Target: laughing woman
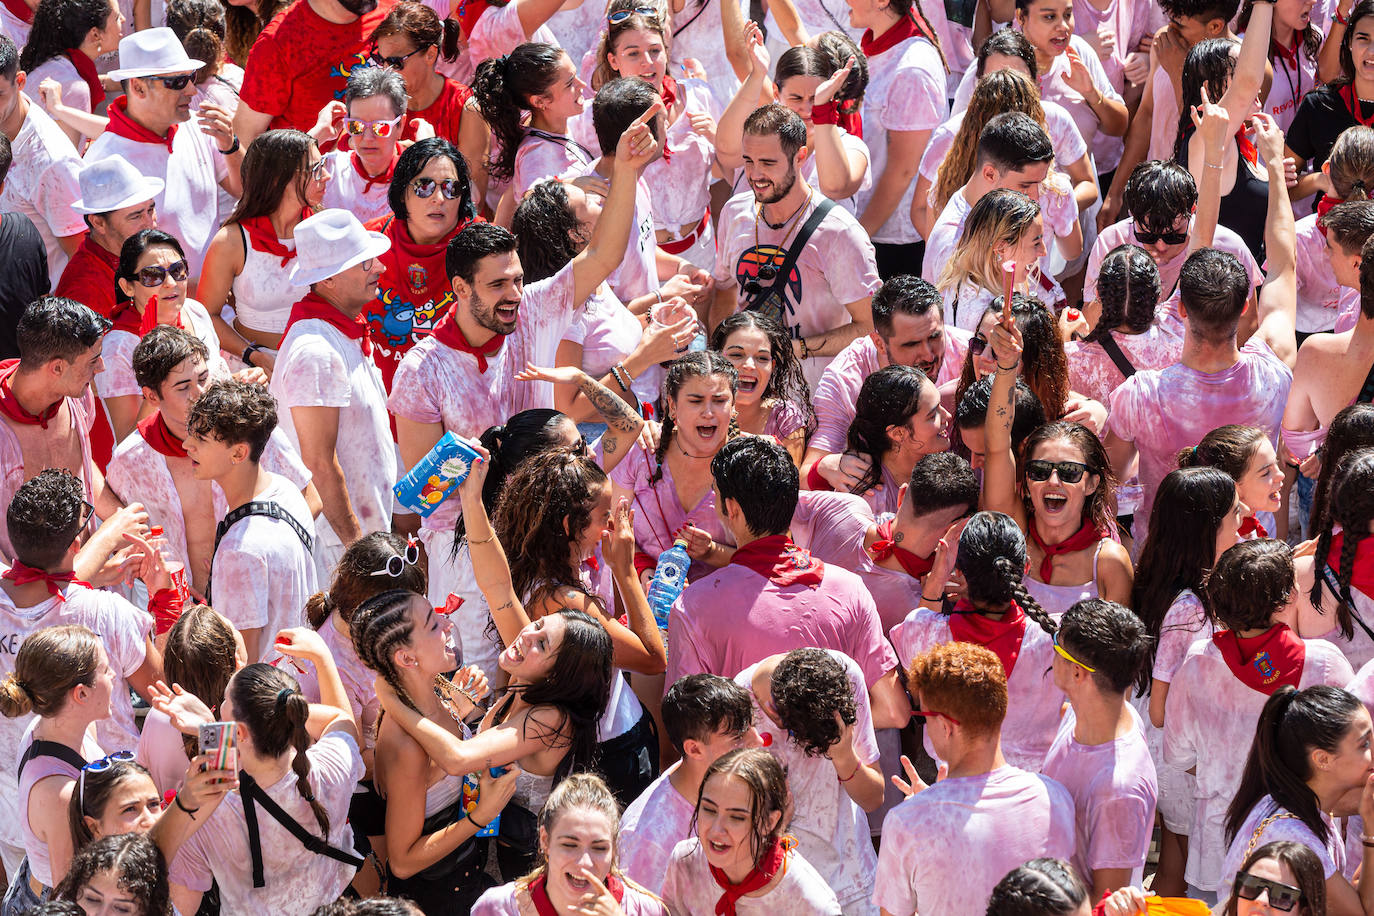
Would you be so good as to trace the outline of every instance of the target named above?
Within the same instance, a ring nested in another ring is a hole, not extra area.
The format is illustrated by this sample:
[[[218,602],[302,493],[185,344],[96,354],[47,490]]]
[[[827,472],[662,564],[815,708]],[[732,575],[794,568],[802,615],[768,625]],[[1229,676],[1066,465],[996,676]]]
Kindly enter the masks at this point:
[[[775,437],[788,450],[794,461],[800,463],[808,437],[816,423],[807,382],[786,330],[773,318],[755,311],[742,311],[729,316],[716,327],[710,342],[711,349],[722,354],[737,370],[738,388],[735,402],[736,422],[742,432]]]

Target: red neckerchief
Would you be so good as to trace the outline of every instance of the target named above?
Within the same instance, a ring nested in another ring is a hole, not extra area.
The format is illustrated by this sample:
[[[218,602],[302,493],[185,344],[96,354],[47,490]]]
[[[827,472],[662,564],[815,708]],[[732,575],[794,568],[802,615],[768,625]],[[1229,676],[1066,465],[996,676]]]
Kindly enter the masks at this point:
[[[435,613],[445,616],[450,615],[459,609],[465,602],[465,598],[450,592],[443,606],[434,608]]]
[[[553,905],[547,891],[547,872],[541,874],[529,883],[527,889],[538,916],[557,916],[557,911]],[[617,903],[622,903],[624,896],[624,883],[613,873],[608,875],[604,882],[607,888]]]
[[[1080,528],[1066,540],[1055,544],[1045,544],[1040,535],[1033,517],[1028,528],[1033,543],[1041,549],[1044,554],[1040,567],[1039,580],[1048,585],[1053,571],[1053,561],[1055,556],[1077,552],[1091,546],[1108,535],[1096,528],[1092,521],[1086,519]]]
[[[1026,628],[1026,618],[1022,609],[1013,601],[1000,620],[995,620],[976,610],[967,599],[962,599],[953,608],[948,618],[953,640],[957,642],[966,642],[985,647],[998,656],[1005,673],[1009,677],[1016,663]]]
[[[153,449],[165,457],[182,458],[188,457],[182,440],[176,437],[167,425],[160,410],[137,423],[138,432]]]
[[[1239,537],[1247,538],[1258,533],[1259,537],[1264,538],[1268,538],[1268,533],[1262,524],[1259,523],[1257,517],[1252,515],[1247,517],[1242,521],[1238,530]]]
[[[106,98],[106,93],[93,60],[80,49],[70,48],[64,52],[74,66],[82,80],[88,85],[92,109],[96,111],[96,106]]]
[[[1374,595],[1374,538],[1364,537],[1358,544],[1352,572],[1351,587],[1355,590],[1367,595]],[[1343,548],[1343,531],[1333,536],[1327,559],[1328,565],[1339,573],[1341,552]]]
[[[400,151],[399,147],[394,150],[392,158],[383,172],[375,176],[369,176],[366,172],[356,151],[352,151],[348,154],[349,160],[354,170],[365,182],[362,194],[368,194],[374,185],[390,185],[396,165],[399,159]]]
[[[736,902],[741,898],[768,885],[784,865],[787,849],[782,840],[774,840],[771,847],[762,854],[756,864],[739,884],[731,884],[727,875],[723,871],[708,863],[709,870],[711,875],[723,892],[714,909],[716,916],[736,916]]]
[[[666,114],[664,121],[664,135],[661,139],[662,143],[662,157],[664,162],[670,162],[673,153],[668,146],[666,134],[672,109],[678,97],[678,85],[672,76],[664,74],[660,95]]]
[[[32,24],[35,12],[35,9],[30,7],[22,0],[0,0],[6,8],[17,18],[27,24]]]
[[[1374,114],[1366,119],[1362,113],[1362,106],[1356,92],[1353,80],[1340,88],[1339,94],[1353,118],[1360,124],[1366,126],[1374,125]]]
[[[1283,46],[1276,38],[1271,37],[1270,54],[1271,59],[1276,56],[1282,59],[1289,69],[1299,71],[1299,55],[1300,35],[1296,32],[1292,48]]]
[[[865,30],[861,38],[861,48],[866,58],[870,59],[874,56],[892,48],[909,38],[918,36],[927,37],[927,30],[923,30],[912,14],[902,17],[880,37],[875,39],[872,29]]]
[[[418,264],[439,256],[439,273],[443,275],[442,284],[446,290],[450,287],[443,269],[442,258],[446,253],[449,242],[473,220],[460,218],[452,230],[438,242],[422,244],[414,241],[404,221],[388,215],[380,231],[392,241],[391,251],[398,253],[397,262],[403,264]],[[480,216],[476,221],[482,221]]]
[[[270,216],[263,215],[239,220],[239,225],[244,231],[251,247],[255,250],[279,257],[281,266],[285,268],[296,255],[295,251],[287,248],[278,237],[271,224]],[[313,214],[311,208],[307,207],[302,210],[301,219],[307,218]]]
[[[1319,230],[1325,237],[1327,234],[1327,228],[1323,223],[1323,218],[1331,209],[1340,204],[1345,202],[1344,200],[1333,196],[1325,195],[1316,203],[1317,225]]]
[[[923,558],[900,546],[891,538],[895,519],[888,519],[876,526],[878,538],[869,548],[874,560],[881,561],[894,556],[907,574],[917,579],[923,578],[933,567],[933,557]]]
[[[1251,165],[1256,165],[1258,160],[1258,155],[1257,150],[1253,143],[1246,135],[1244,128],[1238,130],[1235,136],[1239,155],[1243,158]]]
[[[433,328],[433,336],[442,344],[458,351],[472,354],[476,359],[479,373],[484,374],[488,367],[488,358],[499,352],[505,340],[505,335],[497,334],[485,344],[478,346],[472,345],[459,327],[454,316],[455,308],[451,308]]]
[[[37,425],[46,431],[48,422],[56,416],[63,402],[62,398],[36,415],[28,412],[19,402],[12,390],[12,379],[17,371],[19,364],[19,359],[11,359],[0,362],[0,413],[11,420],[24,425]]]
[[[16,559],[11,568],[0,575],[1,578],[14,582],[18,587],[38,581],[44,582],[50,595],[65,602],[65,596],[60,592],[59,583],[79,585],[89,587],[89,583],[77,579],[74,572],[55,574],[26,565]]]
[[[1297,688],[1302,675],[1305,658],[1305,643],[1286,624],[1276,623],[1258,637],[1241,638],[1232,630],[1217,631],[1212,638],[1228,668],[1244,685],[1269,696],[1285,684]]]
[[[112,317],[112,325],[111,330],[121,330],[132,334],[141,339],[142,316],[138,311],[132,300],[127,300],[116,307],[116,311]]]
[[[341,332],[348,338],[358,342],[364,356],[370,356],[373,348],[372,342],[368,334],[368,327],[360,315],[350,321],[338,309],[314,292],[309,292],[292,307],[283,336],[283,340],[295,323],[302,320],[319,319],[329,324]]]
[[[170,126],[165,137],[161,137],[131,119],[127,113],[128,100],[126,95],[120,95],[108,108],[108,124],[106,130],[118,136],[137,142],[165,146],[170,154],[172,150],[173,140],[178,128],[175,124]]]
[[[764,576],[777,586],[786,586],[799,583],[814,588],[822,584],[824,573],[824,564],[810,555],[806,550],[797,547],[786,534],[760,538],[738,548],[730,561],[730,565],[742,565]]]

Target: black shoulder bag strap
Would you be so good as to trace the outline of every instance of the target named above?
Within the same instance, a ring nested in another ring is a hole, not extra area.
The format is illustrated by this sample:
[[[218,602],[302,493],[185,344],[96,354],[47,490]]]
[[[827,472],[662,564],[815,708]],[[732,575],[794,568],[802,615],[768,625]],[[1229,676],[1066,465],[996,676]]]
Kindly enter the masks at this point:
[[[802,225],[787,252],[772,286],[746,308],[751,310],[772,300],[783,303],[782,314],[778,316],[781,323],[787,326],[785,305],[787,281],[791,271],[810,238],[831,210],[836,206],[835,202],[827,198],[821,198],[815,209]]]
[[[354,854],[333,847],[323,838],[313,835],[293,819],[244,771],[239,771],[240,794],[244,802],[244,811],[249,841],[253,888],[265,887],[265,878],[256,806],[261,805],[273,819],[286,829],[309,851],[357,868],[363,864],[364,859]]]
[[[1341,592],[1339,578],[1335,570],[1327,562],[1322,562],[1322,568],[1321,573],[1325,584],[1337,601],[1341,601]],[[1373,642],[1374,640],[1374,631],[1362,618],[1352,603],[1348,608],[1352,618]]]
[[[1364,383],[1356,399],[1356,403],[1369,403],[1374,402],[1374,365],[1372,365],[1366,376]]]
[[[20,779],[27,763],[39,757],[53,757],[71,765],[79,771],[85,767],[87,762],[82,755],[68,746],[55,742],[43,740],[35,740],[21,757],[17,767],[16,779]]]
[[[313,537],[296,519],[293,515],[273,501],[251,501],[229,512],[221,522],[217,525],[209,579],[206,587],[206,599],[210,599],[213,580],[214,557],[223,538],[233,526],[242,520],[251,516],[265,516],[286,522],[298,536],[307,553],[313,553]]]
[[[1136,369],[1126,356],[1109,330],[1102,338],[1097,341],[1124,377],[1128,379],[1136,373]]]

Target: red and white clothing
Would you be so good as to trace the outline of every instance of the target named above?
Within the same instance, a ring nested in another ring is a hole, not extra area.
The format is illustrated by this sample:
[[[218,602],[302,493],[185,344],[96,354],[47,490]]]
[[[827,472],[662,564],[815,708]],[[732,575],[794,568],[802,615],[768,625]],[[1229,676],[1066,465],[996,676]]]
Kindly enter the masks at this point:
[[[1038,77],[1042,99],[1059,103],[1068,110],[1093,156],[1096,173],[1105,173],[1115,168],[1120,161],[1123,149],[1123,138],[1109,136],[1101,132],[1101,122],[1083,96],[1065,82],[1064,77],[1070,69],[1067,51],[1056,56],[1049,69]],[[1077,53],[1091,77],[1094,87],[1106,99],[1117,102],[1123,101],[1119,91],[1115,88],[1095,50],[1080,35],[1072,35],[1068,47]],[[1125,39],[1119,36],[1117,41],[1121,42]],[[1116,0],[1121,4],[1128,0]]]
[[[670,783],[671,768],[659,777],[625,809],[621,819],[617,842],[619,865],[626,875],[655,893],[661,893],[667,867],[674,848],[681,839],[694,835],[693,822],[695,811],[695,799],[688,800]]]
[[[1270,44],[1269,61],[1273,70],[1273,79],[1264,107],[1283,131],[1287,132],[1293,121],[1298,105],[1307,92],[1318,85],[1316,56],[1309,54],[1303,46],[1303,34],[1299,32],[1294,35],[1294,47],[1284,47],[1271,37]],[[1318,18],[1314,8],[1312,18]]]
[[[656,264],[657,246],[652,214],[652,193],[642,174],[637,181],[634,214],[625,256],[606,281],[621,302],[629,302],[660,288]],[[567,176],[598,175],[593,164],[569,172]]]
[[[70,298],[87,306],[104,317],[110,318],[116,310],[116,274],[119,257],[118,252],[110,252],[98,244],[87,234],[75,253],[70,258],[54,289],[54,294]]]
[[[10,37],[18,49],[22,49],[27,43],[35,9],[28,6],[25,0],[11,0],[11,2],[0,4],[0,33]]]
[[[532,913],[543,914],[545,910],[537,908],[532,902],[529,892],[515,883],[510,883],[486,890],[471,909],[472,916],[528,916]],[[627,883],[621,883],[622,896],[618,903],[625,916],[668,916],[668,911],[663,902],[653,894]],[[549,912],[553,912],[551,903]]]
[[[332,177],[326,187],[321,207],[346,209],[364,223],[389,215],[391,211],[388,195],[393,172],[400,153],[398,148],[392,160],[381,172],[370,174],[356,153],[348,150],[335,150],[326,155]]]
[[[83,67],[89,67],[89,73],[96,78],[99,100],[103,102],[105,91],[98,86],[99,78],[96,74],[96,63],[77,49],[53,56],[32,69],[27,75],[30,85],[35,88],[41,85],[44,79],[53,79],[60,84],[62,104],[66,107],[89,113],[93,110],[93,96],[92,87],[79,71],[74,61],[79,54],[84,61]],[[47,106],[42,102],[41,94],[35,92],[35,99],[47,112]],[[21,3],[25,0],[16,0]]]
[[[736,900],[733,908],[737,916],[774,916],[781,913],[790,916],[839,916],[843,912],[834,892],[816,870],[797,849],[785,853],[785,861],[780,870],[784,875],[773,888],[761,896],[746,896]],[[698,839],[691,837],[680,841],[673,850],[664,881],[662,896],[670,914],[713,914],[723,891],[710,872],[708,861]]]
[[[518,6],[513,4],[491,5],[484,10],[466,36],[467,40],[466,50],[453,65],[453,71],[445,74],[470,85],[476,66],[485,60],[509,54],[517,46],[526,42],[538,42],[558,46],[557,39],[547,25],[541,25],[528,35],[520,21]]]
[[[672,251],[694,265],[711,272],[715,265],[715,243],[710,219],[705,219],[710,207],[711,171],[715,156],[714,143],[694,130],[690,117],[692,113],[708,115],[717,122],[722,110],[707,84],[697,79],[680,79],[676,81],[676,93],[684,102],[682,113],[666,130],[663,140],[668,154],[654,160],[644,169],[644,178],[653,190],[652,209],[654,228],[675,234],[684,226],[697,226],[695,241],[683,251],[673,246]],[[675,236],[666,245],[681,241]]]
[[[1069,383],[1072,390],[1105,404],[1113,391],[1125,381],[1125,377],[1099,342],[1071,341],[1064,345],[1069,369]],[[1132,335],[1112,330],[1111,336],[1131,364],[1138,370],[1160,370],[1176,363],[1181,357],[1183,345],[1182,328],[1177,321],[1166,320],[1169,316],[1157,315],[1156,321],[1144,333]]]
[[[1098,236],[1092,247],[1088,260],[1085,278],[1084,302],[1091,301],[1096,295],[1096,281],[1102,261],[1110,251],[1122,244],[1131,244],[1144,248],[1135,235],[1134,221],[1127,213],[1122,220],[1104,229]],[[1215,230],[1212,248],[1232,254],[1239,260],[1255,288],[1263,284],[1264,276],[1244,241],[1232,231],[1219,224]],[[1176,256],[1159,266],[1161,297],[1167,298],[1176,287],[1181,269],[1188,256],[1186,246]]]
[[[29,218],[42,236],[47,253],[50,277],[61,277],[69,258],[57,240],[87,231],[83,217],[70,208],[82,196],[78,179],[82,161],[70,140],[57,124],[36,102],[29,100],[27,113],[18,133],[11,143],[13,162],[0,191],[0,211],[20,212]]]
[[[295,238],[272,238],[247,231],[239,225],[245,252],[243,268],[232,282],[234,317],[244,328],[272,334],[281,334],[285,330],[292,305],[310,292],[308,286],[293,284],[289,278],[291,264],[295,257]],[[274,236],[268,223],[267,232]]]
[[[409,110],[401,136],[402,140],[415,141],[419,119],[429,123],[437,136],[457,146],[459,141],[461,123],[468,100],[472,98],[472,91],[467,85],[446,77],[439,95],[428,108]]]
[[[95,375],[94,384],[97,392],[102,399],[126,396],[142,397],[142,390],[137,381],[133,368],[133,353],[141,339],[137,332],[124,329],[118,324],[105,335],[102,351],[104,369]],[[202,304],[192,299],[186,299],[182,307],[180,317],[185,329],[203,342],[209,354],[207,364],[212,380],[227,379],[230,374],[228,365],[221,354],[219,340],[209,315]]]
[[[93,394],[89,388],[81,399],[67,398],[48,422],[49,434],[53,436],[63,435],[80,443],[81,467],[71,469],[75,474],[79,471],[86,499],[93,502],[95,469],[91,448],[91,432],[97,409]],[[24,457],[19,440],[9,419],[0,419],[0,506],[8,507],[18,489],[31,475],[26,473]],[[14,551],[8,535],[8,521],[0,512],[0,553],[6,558],[13,558]]]
[[[1334,330],[1343,296],[1348,292],[1336,281],[1326,246],[1326,236],[1317,225],[1318,215],[1314,213],[1297,220],[1296,226],[1297,330],[1305,334]]]
[[[513,198],[518,203],[532,186],[542,179],[583,174],[598,158],[593,146],[589,146],[570,136],[558,135],[529,127],[517,150],[510,187]],[[589,110],[585,116],[590,122]]]

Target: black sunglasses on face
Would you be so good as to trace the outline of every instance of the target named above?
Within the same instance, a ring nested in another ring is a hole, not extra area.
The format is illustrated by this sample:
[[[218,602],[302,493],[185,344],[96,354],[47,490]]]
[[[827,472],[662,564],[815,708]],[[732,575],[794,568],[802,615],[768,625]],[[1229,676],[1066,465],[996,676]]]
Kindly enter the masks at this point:
[[[1302,901],[1302,893],[1299,888],[1255,876],[1242,871],[1236,875],[1234,889],[1237,897],[1246,900],[1257,900],[1262,892],[1267,892],[1269,905],[1277,910],[1287,912],[1292,910]]]
[[[1052,473],[1057,473],[1061,482],[1070,484],[1079,482],[1091,469],[1085,464],[1077,462],[1053,462],[1037,459],[1026,462],[1026,478],[1031,481],[1042,482],[1049,480]]]
[[[185,281],[189,275],[189,268],[188,263],[184,258],[165,267],[161,266],[150,266],[139,269],[136,275],[139,284],[146,288],[155,288],[164,284],[166,277],[170,274],[173,280],[180,282]]]
[[[168,89],[174,91],[182,91],[190,82],[194,74],[183,74],[172,76],[152,76],[147,79],[159,81]]]
[[[380,66],[386,66],[396,70],[401,70],[408,58],[426,49],[424,48],[417,48],[404,55],[385,57],[381,55],[375,47],[369,54],[369,60],[374,64]]]
[[[1189,235],[1188,231],[1153,232],[1143,229],[1139,223],[1134,223],[1133,228],[1137,241],[1142,245],[1152,245],[1162,240],[1167,245],[1178,245],[1187,242]]]

